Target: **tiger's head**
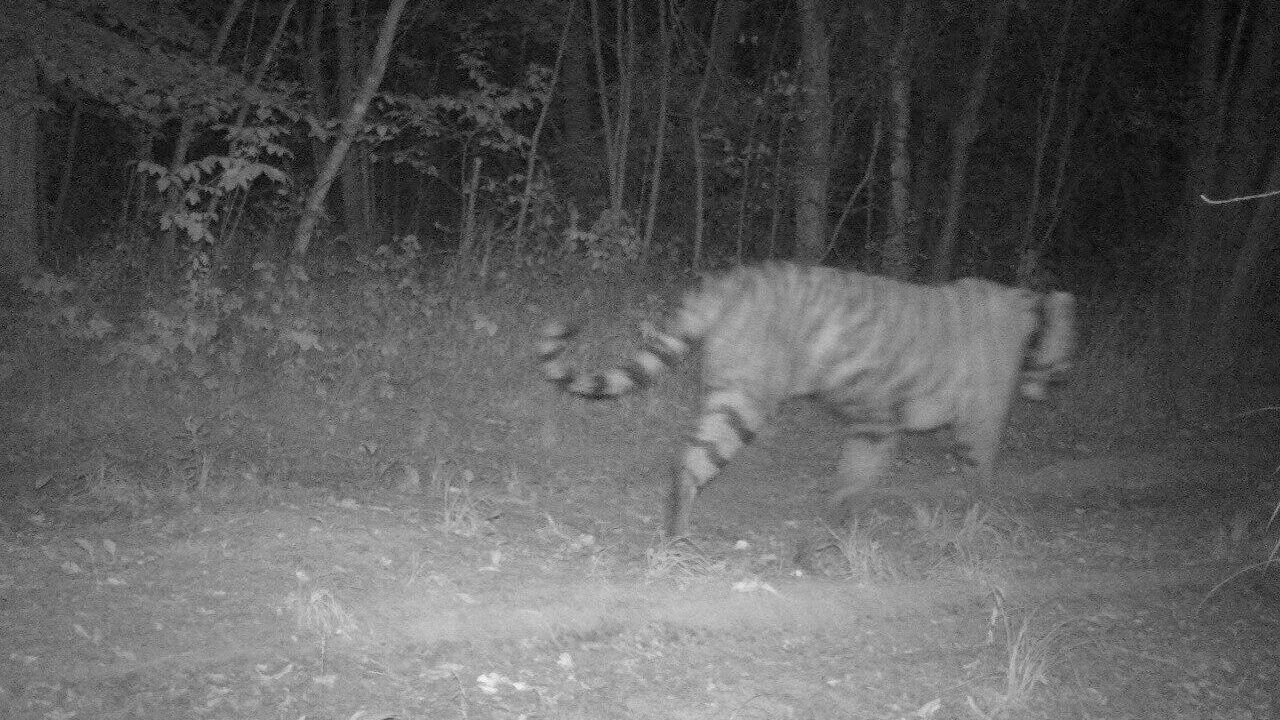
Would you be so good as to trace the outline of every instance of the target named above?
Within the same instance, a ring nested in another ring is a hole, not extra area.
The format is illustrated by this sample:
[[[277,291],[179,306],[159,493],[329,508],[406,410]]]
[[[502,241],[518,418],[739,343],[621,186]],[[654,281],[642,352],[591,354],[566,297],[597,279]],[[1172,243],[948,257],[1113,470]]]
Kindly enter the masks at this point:
[[[1062,381],[1065,375],[1071,368],[1076,342],[1074,298],[1071,294],[1063,292],[1053,292],[1040,295],[1037,309],[1038,325],[1028,344],[1018,389],[1023,396],[1033,400],[1044,401],[1048,395],[1048,386]]]

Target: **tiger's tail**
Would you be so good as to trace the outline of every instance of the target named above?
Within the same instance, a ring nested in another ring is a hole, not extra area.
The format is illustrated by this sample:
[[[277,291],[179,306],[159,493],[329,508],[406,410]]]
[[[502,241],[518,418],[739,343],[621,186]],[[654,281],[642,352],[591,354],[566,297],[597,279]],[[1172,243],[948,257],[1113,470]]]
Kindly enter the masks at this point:
[[[651,334],[644,347],[625,363],[608,371],[585,375],[568,366],[561,358],[570,340],[577,335],[579,327],[555,320],[544,327],[537,352],[543,374],[546,379],[566,391],[590,399],[616,398],[643,388],[663,372],[671,368],[689,353],[696,339],[686,330],[658,331]]]

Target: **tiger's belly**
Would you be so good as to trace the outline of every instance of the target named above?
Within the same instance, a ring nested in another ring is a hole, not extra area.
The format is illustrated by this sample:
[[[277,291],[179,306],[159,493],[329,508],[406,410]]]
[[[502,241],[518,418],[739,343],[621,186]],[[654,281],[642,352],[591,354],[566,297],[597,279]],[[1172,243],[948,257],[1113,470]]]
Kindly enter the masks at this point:
[[[903,430],[920,432],[934,430],[951,423],[955,420],[952,404],[937,398],[924,398],[909,401],[901,405],[899,421]]]

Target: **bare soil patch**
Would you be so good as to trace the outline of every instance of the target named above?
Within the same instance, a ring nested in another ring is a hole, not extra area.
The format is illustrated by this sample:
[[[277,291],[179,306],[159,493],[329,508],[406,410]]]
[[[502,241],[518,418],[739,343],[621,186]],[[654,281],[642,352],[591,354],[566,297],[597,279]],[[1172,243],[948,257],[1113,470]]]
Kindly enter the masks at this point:
[[[442,523],[447,494],[305,490],[277,492],[261,506],[97,518],[44,506],[39,495],[24,495],[6,509],[0,533],[0,594],[6,631],[0,636],[0,699],[5,717],[416,718],[481,717],[658,718],[771,717],[846,718],[930,717],[1265,718],[1275,712],[1280,593],[1273,576],[1247,572],[1210,595],[1213,585],[1231,572],[1231,516],[1219,507],[1141,500],[1104,507],[1075,499],[1014,510],[1023,540],[1000,557],[935,569],[929,577],[885,583],[798,575],[788,555],[797,533],[791,508],[776,505],[778,464],[816,474],[822,458],[797,463],[764,447],[701,502],[699,524],[709,535],[693,560],[665,567],[655,562],[644,519],[626,526],[612,519],[653,515],[656,487],[627,494],[601,480],[597,506],[515,497],[493,488],[473,487],[482,518],[466,533]],[[1058,462],[1032,478],[1133,479],[1114,468],[1142,465],[1132,455]],[[1012,643],[1025,622],[1026,654],[1045,663],[1025,698],[1011,692]],[[1140,490],[1172,496],[1162,469]],[[608,519],[590,525],[553,519],[575,515]],[[1168,454],[1149,454],[1146,467],[1165,468]],[[1265,518],[1254,515],[1246,532],[1253,538]],[[1211,476],[1221,468],[1202,463],[1192,469]]]

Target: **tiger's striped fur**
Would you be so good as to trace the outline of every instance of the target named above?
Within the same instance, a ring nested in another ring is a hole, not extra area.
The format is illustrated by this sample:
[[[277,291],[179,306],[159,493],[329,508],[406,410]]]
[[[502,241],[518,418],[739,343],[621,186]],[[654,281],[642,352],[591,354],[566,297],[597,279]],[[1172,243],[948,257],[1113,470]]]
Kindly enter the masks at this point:
[[[843,487],[831,499],[833,511],[844,508],[846,500],[874,487],[902,431],[926,431],[949,425],[969,452],[979,482],[989,482],[1015,386],[1027,397],[1043,399],[1047,384],[1067,368],[1074,343],[1073,297],[1065,293],[1040,294],[970,277],[937,287],[820,267],[780,263],[736,268],[708,279],[701,288],[687,293],[677,314],[624,366],[602,373],[582,376],[560,360],[575,330],[560,322],[546,326],[538,352],[545,378],[569,392],[589,398],[611,398],[637,390],[700,344],[705,395],[699,420],[679,459],[668,506],[666,531],[670,537],[687,536],[693,498],[755,435],[782,400],[811,396],[827,404],[848,424],[849,434],[839,467]]]

